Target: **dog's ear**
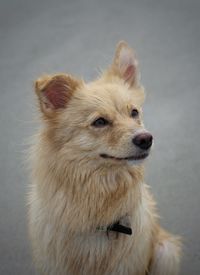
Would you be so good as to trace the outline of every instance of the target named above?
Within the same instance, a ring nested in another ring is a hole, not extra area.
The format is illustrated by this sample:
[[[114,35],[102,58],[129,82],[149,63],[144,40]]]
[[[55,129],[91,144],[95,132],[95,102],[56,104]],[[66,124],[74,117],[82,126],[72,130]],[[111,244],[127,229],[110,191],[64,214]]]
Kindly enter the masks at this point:
[[[81,85],[80,81],[69,75],[63,74],[59,74],[57,75],[51,76],[47,75],[40,78],[35,82],[35,90],[39,100],[41,110],[47,117],[51,117],[56,112],[61,109],[65,108],[72,95],[77,88]]]
[[[132,48],[130,48],[126,42],[122,41],[120,41],[117,46],[116,49],[114,59],[110,69],[109,72],[110,73],[118,76],[131,86],[136,86],[140,83],[139,82],[138,61],[137,60],[134,52]]]

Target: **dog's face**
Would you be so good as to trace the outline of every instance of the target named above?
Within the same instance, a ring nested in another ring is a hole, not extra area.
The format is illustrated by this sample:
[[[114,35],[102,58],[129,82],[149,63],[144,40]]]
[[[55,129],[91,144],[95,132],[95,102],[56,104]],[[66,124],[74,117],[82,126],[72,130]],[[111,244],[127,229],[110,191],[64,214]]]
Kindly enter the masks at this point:
[[[120,42],[117,48],[113,63],[109,69],[96,81],[87,84],[68,75],[45,76],[36,82],[36,91],[39,98],[40,106],[44,117],[47,122],[46,126],[50,137],[57,148],[69,159],[76,159],[79,161],[97,162],[101,165],[106,164],[112,164],[121,165],[134,164],[138,165],[144,159],[148,156],[152,143],[152,136],[144,128],[142,121],[142,112],[141,108],[144,98],[144,93],[143,89],[139,83],[137,63],[133,52],[125,42]]]

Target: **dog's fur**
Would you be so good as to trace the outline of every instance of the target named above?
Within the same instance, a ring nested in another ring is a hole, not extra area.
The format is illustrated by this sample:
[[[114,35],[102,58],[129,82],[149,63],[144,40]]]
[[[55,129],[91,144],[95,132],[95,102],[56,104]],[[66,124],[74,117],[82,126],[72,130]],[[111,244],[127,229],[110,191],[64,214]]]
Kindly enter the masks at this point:
[[[159,225],[154,201],[143,179],[143,162],[136,160],[121,159],[131,156],[137,156],[142,152],[132,142],[133,137],[142,132],[146,132],[142,122],[141,106],[144,100],[144,90],[139,81],[138,65],[133,51],[124,41],[118,44],[112,65],[95,82],[87,83],[65,74],[60,74],[52,76],[44,76],[36,81],[35,87],[43,120],[43,127],[37,137],[37,141],[31,151],[32,161],[32,182],[29,200],[29,226],[32,243],[34,259],[40,274],[56,275],[104,275],[129,275],[142,275],[146,274],[163,275],[178,275],[180,252],[180,239],[163,230]],[[120,233],[100,231],[97,227],[110,225],[119,220],[132,227],[133,232],[131,236]],[[95,127],[93,122],[100,117],[104,117],[110,122],[107,126]],[[131,111],[134,107],[140,111],[138,117],[131,117]],[[101,155],[106,154],[114,158],[105,158]]]

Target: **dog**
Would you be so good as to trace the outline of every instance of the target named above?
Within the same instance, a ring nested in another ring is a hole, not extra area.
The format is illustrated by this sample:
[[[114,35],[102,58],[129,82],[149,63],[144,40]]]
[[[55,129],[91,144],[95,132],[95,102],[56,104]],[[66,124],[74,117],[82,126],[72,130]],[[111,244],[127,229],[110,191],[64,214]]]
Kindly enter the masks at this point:
[[[87,83],[68,74],[44,75],[35,82],[35,89],[38,100],[42,123],[42,127],[37,136],[31,151],[31,187],[28,200],[29,206],[29,229],[32,246],[33,256],[39,274],[60,275],[140,275],[148,274],[161,275],[178,275],[181,250],[181,242],[179,237],[170,234],[160,227],[155,203],[148,186],[144,182],[144,161],[150,153],[153,141],[152,135],[144,127],[142,119],[142,106],[144,99],[144,89],[140,82],[138,63],[134,50],[125,42],[121,41],[117,46],[112,64],[95,81]]]

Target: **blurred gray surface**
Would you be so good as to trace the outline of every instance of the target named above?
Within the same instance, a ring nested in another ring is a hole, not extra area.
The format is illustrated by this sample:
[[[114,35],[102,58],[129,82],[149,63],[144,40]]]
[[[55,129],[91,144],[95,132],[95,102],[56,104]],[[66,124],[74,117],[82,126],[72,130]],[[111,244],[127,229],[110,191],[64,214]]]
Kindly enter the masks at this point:
[[[181,274],[194,275],[200,274],[200,217],[199,213],[200,191],[200,165],[199,152],[200,130],[199,125],[200,107],[200,2],[196,0],[172,0],[164,1],[156,0],[124,1],[114,0],[110,1],[64,0],[53,1],[1,0],[0,5],[0,274],[5,275],[21,275],[34,274],[34,270],[32,265],[27,234],[26,217],[26,196],[28,181],[28,174],[25,168],[24,161],[29,137],[33,134],[38,126],[35,114],[35,105],[32,81],[43,73],[68,72],[82,76],[88,81],[97,75],[98,67],[104,68],[111,60],[116,42],[122,39],[127,40],[129,44],[134,46],[139,57],[143,82],[147,90],[147,97],[144,110],[145,123],[154,135],[155,139],[154,151],[147,164],[147,182],[152,186],[152,190],[158,203],[159,212],[162,217],[161,223],[172,232],[182,235],[185,245]]]

